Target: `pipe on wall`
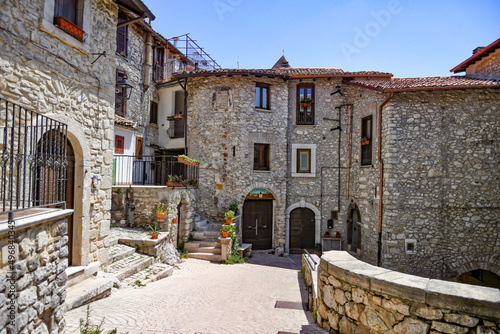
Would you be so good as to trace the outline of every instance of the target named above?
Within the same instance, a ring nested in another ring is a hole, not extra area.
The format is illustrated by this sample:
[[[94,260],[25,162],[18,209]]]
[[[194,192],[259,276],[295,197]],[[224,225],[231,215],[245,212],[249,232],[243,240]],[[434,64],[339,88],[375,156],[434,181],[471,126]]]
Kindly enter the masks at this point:
[[[381,104],[379,108],[378,123],[378,158],[380,165],[379,195],[379,220],[378,243],[378,258],[377,262],[378,266],[382,266],[381,259],[381,253],[382,231],[382,221],[383,199],[383,181],[384,163],[382,159],[381,153],[382,145],[382,110],[385,105],[391,100],[394,94],[395,93],[391,92],[388,98]]]

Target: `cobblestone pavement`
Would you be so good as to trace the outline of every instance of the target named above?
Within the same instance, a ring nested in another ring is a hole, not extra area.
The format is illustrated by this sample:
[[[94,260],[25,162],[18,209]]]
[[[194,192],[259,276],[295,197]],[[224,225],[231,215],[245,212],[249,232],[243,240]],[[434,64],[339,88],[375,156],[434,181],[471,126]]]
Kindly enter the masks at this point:
[[[99,324],[104,317],[103,328],[107,330],[118,328],[118,333],[171,334],[205,334],[228,333],[232,334],[301,333],[328,333],[313,324],[312,313],[301,309],[283,308],[274,308],[277,301],[292,302],[296,306],[305,301],[307,294],[300,273],[301,256],[293,256],[289,258],[277,257],[273,255],[255,254],[247,264],[226,265],[193,259],[189,259],[180,264],[172,276],[137,289],[129,288],[113,289],[111,297],[96,301],[90,304],[91,324]],[[79,320],[85,318],[87,305],[66,313],[66,333],[78,333]]]

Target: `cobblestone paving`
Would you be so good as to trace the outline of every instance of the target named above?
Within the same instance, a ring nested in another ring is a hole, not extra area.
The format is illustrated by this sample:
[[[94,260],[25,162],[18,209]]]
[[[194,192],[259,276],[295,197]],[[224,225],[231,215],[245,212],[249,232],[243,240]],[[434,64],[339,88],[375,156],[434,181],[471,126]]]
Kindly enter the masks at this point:
[[[276,301],[297,302],[306,301],[307,292],[300,276],[300,257],[280,258],[271,255],[255,254],[247,264],[225,265],[194,259],[189,259],[179,265],[171,276],[137,289],[113,289],[111,297],[90,303],[91,322],[98,325],[104,317],[103,327],[107,330],[117,328],[119,333],[170,334],[246,334],[260,334],[284,332],[291,333],[328,333],[313,324],[311,312],[295,309],[275,308]],[[86,305],[66,313],[66,333],[78,333],[79,319],[85,319]]]

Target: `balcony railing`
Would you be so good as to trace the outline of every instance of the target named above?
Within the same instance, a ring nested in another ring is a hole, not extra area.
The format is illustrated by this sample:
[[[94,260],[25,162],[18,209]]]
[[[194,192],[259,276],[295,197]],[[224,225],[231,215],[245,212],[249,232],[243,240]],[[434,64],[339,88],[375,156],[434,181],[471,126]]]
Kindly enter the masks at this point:
[[[65,207],[67,178],[66,169],[68,162],[66,154],[68,146],[67,137],[67,125],[33,111],[26,109],[8,101],[0,99],[0,198],[1,212],[10,213],[36,207]]]
[[[170,175],[174,178],[174,183],[170,186],[177,187],[196,187],[198,182],[199,172],[199,166],[189,165],[179,162],[177,156],[169,155],[138,156],[128,155],[115,155],[113,163],[113,185],[147,185],[166,186]]]

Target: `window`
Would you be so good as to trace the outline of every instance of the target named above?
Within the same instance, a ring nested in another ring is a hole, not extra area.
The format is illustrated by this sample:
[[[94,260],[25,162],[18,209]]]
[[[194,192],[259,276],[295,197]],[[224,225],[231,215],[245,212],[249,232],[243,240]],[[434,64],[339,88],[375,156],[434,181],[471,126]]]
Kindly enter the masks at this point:
[[[316,144],[292,144],[292,170],[291,177],[316,177]]]
[[[298,149],[297,152],[297,173],[310,173],[311,171],[311,149]]]
[[[158,124],[158,103],[154,102],[151,102],[150,109],[150,124]]]
[[[55,0],[55,8],[54,17],[62,17],[75,25],[80,25],[78,21],[78,10],[79,0]]]
[[[266,109],[270,109],[269,104],[269,97],[270,85],[266,84],[258,83],[256,85],[256,107],[259,108]]]
[[[116,135],[115,138],[115,153],[118,153],[123,154],[124,152],[124,137],[122,136]]]
[[[367,116],[362,119],[361,130],[361,165],[371,165],[372,163],[372,116]]]
[[[405,239],[405,250],[406,254],[415,254],[417,253],[416,244],[417,243],[416,239]]]
[[[126,97],[126,88],[124,87],[116,87],[115,96],[115,114],[119,116],[125,117],[126,115],[127,102]],[[117,82],[121,81],[127,77],[126,72],[119,70],[117,70],[116,75],[116,82]]]
[[[314,125],[314,111],[315,107],[314,96],[314,84],[303,84],[297,86],[297,114],[296,125]],[[309,99],[313,102],[309,104],[300,102],[307,99]]]
[[[128,40],[128,25],[123,25],[125,26],[118,27],[117,30],[116,39],[116,43],[117,47],[116,52],[121,55],[125,57],[127,57]],[[121,23],[127,20],[123,17],[121,15],[118,19],[118,23]]]
[[[141,137],[136,137],[136,147],[135,145],[136,153],[136,158],[138,159],[142,159],[143,151],[143,138]]]
[[[269,156],[270,150],[270,145],[268,144],[254,144],[254,170],[270,170]]]

